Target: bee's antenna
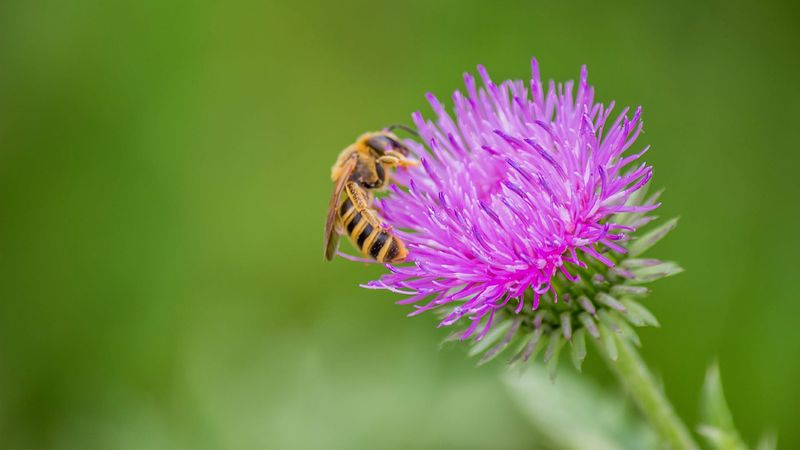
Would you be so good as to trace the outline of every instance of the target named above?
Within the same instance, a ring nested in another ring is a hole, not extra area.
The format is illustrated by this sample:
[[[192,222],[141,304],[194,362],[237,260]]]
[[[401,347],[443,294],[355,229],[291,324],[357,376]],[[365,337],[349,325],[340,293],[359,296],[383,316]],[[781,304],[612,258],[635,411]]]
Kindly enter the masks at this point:
[[[410,127],[406,125],[402,124],[392,124],[385,128],[385,130],[390,132],[395,129],[402,129],[418,138],[420,138],[419,134],[413,129]]]

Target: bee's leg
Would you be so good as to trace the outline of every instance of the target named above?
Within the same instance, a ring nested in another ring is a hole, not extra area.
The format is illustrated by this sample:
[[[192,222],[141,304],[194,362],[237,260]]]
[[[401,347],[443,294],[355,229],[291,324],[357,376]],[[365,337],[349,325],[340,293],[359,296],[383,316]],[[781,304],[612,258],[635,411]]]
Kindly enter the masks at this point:
[[[398,152],[394,151],[387,151],[386,154],[378,158],[378,162],[393,167],[397,166],[404,167],[413,167],[419,165],[418,161],[406,158],[405,156]]]
[[[371,201],[370,195],[360,186],[356,182],[350,181],[346,183],[346,188],[348,195],[357,211],[362,212],[366,209],[370,207]]]
[[[362,220],[364,220],[376,229],[381,227],[381,221],[379,216],[373,207],[374,196],[371,192],[364,189],[354,182],[349,182],[346,186],[349,197],[357,211],[361,214]]]
[[[383,164],[379,163],[376,158],[374,176],[369,177],[369,179],[365,179],[366,177],[361,177],[356,181],[357,187],[369,193],[369,190],[376,189],[383,187],[386,181],[386,177],[387,175]]]
[[[378,162],[392,167],[400,164],[400,159],[394,156],[386,155],[385,155],[378,158],[377,161]]]
[[[348,192],[348,195],[357,211],[363,214],[367,213],[374,208],[373,202],[375,198],[373,192],[363,188],[353,181],[347,183],[346,188]]]

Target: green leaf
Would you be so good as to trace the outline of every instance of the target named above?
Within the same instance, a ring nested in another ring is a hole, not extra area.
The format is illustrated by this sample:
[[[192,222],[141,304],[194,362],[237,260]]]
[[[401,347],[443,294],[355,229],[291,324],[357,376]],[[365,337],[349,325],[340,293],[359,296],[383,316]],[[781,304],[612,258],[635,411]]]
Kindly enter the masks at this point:
[[[729,430],[733,429],[733,418],[725,399],[721,382],[718,365],[717,363],[713,363],[708,369],[706,374],[702,392],[702,399],[700,416],[704,423],[725,430]]]
[[[739,449],[746,450],[746,447],[740,447],[736,439],[733,438],[728,434],[716,427],[705,425],[700,425],[696,428],[698,433],[703,438],[710,449],[718,450],[731,449]]]
[[[718,366],[715,362],[708,369],[702,391],[700,407],[700,417],[701,423],[697,430],[706,440],[710,447],[715,449],[726,450],[747,449],[735,428],[732,415],[725,399],[719,372]]]
[[[528,420],[533,433],[545,442],[536,442],[535,448],[611,450],[620,449],[658,449],[658,439],[627,402],[595,385],[590,378],[567,371],[562,371],[557,382],[553,383],[549,380],[545,369],[539,366],[532,366],[521,375],[509,371],[503,378],[509,396]],[[573,344],[579,335],[577,331],[573,338]]]
[[[767,432],[760,438],[758,443],[755,450],[777,450],[777,435],[773,432]]]
[[[652,230],[644,234],[629,245],[628,250],[629,256],[634,258],[641,255],[658,242],[677,226],[678,218],[673,218]]]
[[[575,332],[571,341],[571,358],[576,370],[581,371],[582,364],[585,358],[587,353],[585,340],[586,332],[585,328],[582,328]]]

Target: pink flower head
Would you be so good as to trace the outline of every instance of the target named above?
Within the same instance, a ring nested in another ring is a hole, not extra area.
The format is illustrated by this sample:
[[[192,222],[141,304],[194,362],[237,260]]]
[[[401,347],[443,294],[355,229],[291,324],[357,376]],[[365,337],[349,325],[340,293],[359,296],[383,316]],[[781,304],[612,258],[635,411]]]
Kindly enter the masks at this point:
[[[408,246],[410,265],[387,266],[391,272],[365,286],[409,295],[398,304],[416,304],[412,315],[449,305],[441,326],[451,325],[465,317],[472,322],[461,338],[471,337],[481,323],[480,340],[490,328],[495,313],[503,309],[519,314],[526,308],[536,309],[545,293],[558,302],[557,284],[553,280],[559,273],[570,282],[580,282],[580,271],[597,262],[608,268],[615,266],[615,255],[627,252],[620,243],[640,224],[613,220],[621,213],[642,213],[656,208],[658,204],[631,203],[632,196],[651,179],[652,167],[638,161],[648,148],[629,151],[642,129],[640,108],[630,115],[627,108],[612,116],[613,102],[607,106],[594,102],[594,88],[587,83],[587,69],[582,67],[576,91],[573,82],[541,84],[537,61],[533,59],[531,81],[509,80],[495,85],[482,65],[478,67],[483,87],[469,74],[465,74],[466,92],[457,91],[453,94],[454,112],[452,116],[432,93],[426,96],[437,117],[435,121],[426,121],[419,112],[412,115],[424,145],[408,140],[408,144],[421,160],[421,167],[398,171],[395,178],[404,188],[394,185],[378,205],[384,217]]]

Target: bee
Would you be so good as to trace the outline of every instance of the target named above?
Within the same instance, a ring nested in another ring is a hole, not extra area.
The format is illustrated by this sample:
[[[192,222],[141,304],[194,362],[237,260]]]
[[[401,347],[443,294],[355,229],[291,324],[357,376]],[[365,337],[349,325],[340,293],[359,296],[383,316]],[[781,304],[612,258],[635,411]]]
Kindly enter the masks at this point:
[[[326,259],[331,261],[336,251],[340,235],[346,234],[362,254],[382,263],[398,263],[404,261],[407,256],[407,251],[403,242],[385,225],[372,205],[374,197],[372,192],[384,188],[389,178],[389,169],[397,167],[412,167],[418,165],[418,161],[408,158],[409,150],[391,130],[400,128],[416,135],[414,131],[404,125],[393,125],[381,131],[362,134],[356,141],[341,152],[332,168],[331,175],[334,187],[330,201],[325,227],[324,250]]]

